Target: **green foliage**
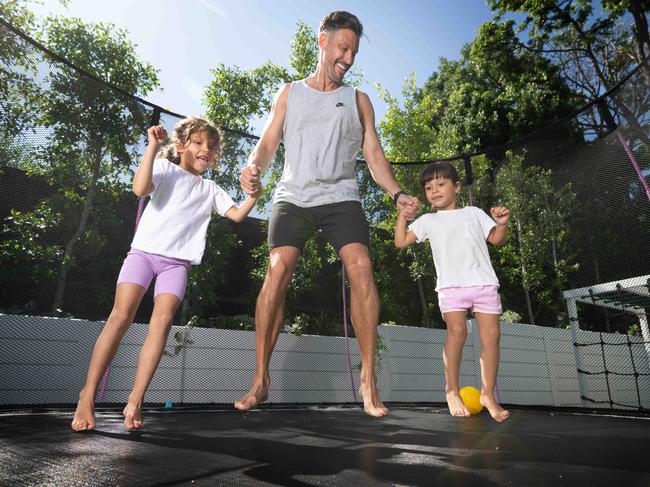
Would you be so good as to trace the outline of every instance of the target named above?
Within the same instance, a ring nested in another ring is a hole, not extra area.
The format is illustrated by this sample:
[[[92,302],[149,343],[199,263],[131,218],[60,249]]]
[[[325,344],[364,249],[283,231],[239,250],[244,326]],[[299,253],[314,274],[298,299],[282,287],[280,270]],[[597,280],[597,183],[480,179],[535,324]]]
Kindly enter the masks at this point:
[[[568,86],[587,102],[594,100],[623,79],[636,64],[641,62],[650,52],[650,38],[646,14],[650,4],[647,0],[601,1],[602,9],[594,9],[593,2],[586,0],[487,0],[498,20],[509,11],[527,15],[519,27],[519,31],[525,31],[529,40],[527,48],[541,53],[558,67]],[[582,116],[580,122],[584,127],[598,135],[609,133],[615,126],[606,118],[616,116],[616,112],[604,114],[604,110],[618,112],[634,126],[644,113],[636,111],[637,104],[615,97],[608,100],[610,107],[606,108],[602,105],[593,109],[589,116]],[[644,66],[646,81],[645,92],[650,78],[650,68]],[[646,96],[640,92],[635,96]]]
[[[300,79],[305,78],[312,74],[316,69],[318,62],[318,54],[319,50],[318,43],[318,39],[311,27],[302,21],[297,21],[297,29],[291,43],[291,53],[289,59],[290,64],[296,74],[296,79]]]
[[[41,169],[52,178],[56,175],[49,165],[53,162],[66,168],[57,167],[63,180],[84,181],[87,187],[99,178],[112,182],[131,174],[132,163],[139,155],[135,146],[146,131],[150,117],[138,102],[129,98],[117,96],[116,92],[63,65],[60,69],[50,71],[47,80],[49,84],[48,96],[41,100],[38,107],[41,114],[40,123],[52,129],[50,146],[47,153],[48,166]],[[55,52],[92,74],[134,95],[143,96],[159,85],[156,70],[150,65],[142,62],[135,56],[135,46],[126,38],[126,32],[110,24],[84,24],[80,19],[46,18],[38,38]]]
[[[439,316],[434,314],[434,294],[435,274],[429,245],[412,245],[404,251],[395,247],[392,236],[392,231],[378,229],[371,233],[371,243],[370,248],[381,306],[380,317],[381,322],[397,322],[401,325],[434,327],[439,325]],[[423,286],[424,304],[420,298],[419,285]]]
[[[303,335],[340,336],[343,334],[342,316],[320,311],[315,313],[295,313],[287,319],[285,329],[289,332],[298,335]]]
[[[51,71],[47,76],[48,94],[38,102],[39,123],[49,128],[49,146],[45,149],[41,164],[34,165],[29,169],[47,178],[73,210],[66,220],[70,226],[66,237],[65,254],[59,269],[53,309],[62,309],[68,271],[73,264],[76,243],[88,236],[87,225],[93,211],[98,192],[106,188],[115,195],[124,190],[124,179],[131,177],[133,162],[138,156],[136,144],[147,130],[149,116],[138,102],[130,98],[117,96],[115,91],[66,66]],[[78,19],[54,17],[44,20],[38,38],[52,50],[88,72],[134,95],[145,95],[158,85],[156,70],[136,57],[134,45],[127,39],[126,32],[110,24],[87,24]]]
[[[429,122],[439,134],[436,156],[441,157],[468,152],[475,152],[511,141],[573,111],[580,102],[566,86],[554,65],[538,54],[521,48],[514,33],[512,21],[502,24],[487,22],[481,26],[476,39],[462,49],[460,61],[441,61],[439,71],[431,76],[417,95],[432,109],[429,113]]]
[[[36,16],[26,7],[30,3],[43,3],[41,2],[30,2],[23,0],[4,0],[0,5],[0,17],[14,27],[26,33],[32,32],[36,24]],[[12,51],[10,47],[16,47],[14,37],[10,35],[5,35],[3,30],[1,43],[0,41],[0,49],[4,55],[12,53],[18,60],[20,51]]]
[[[176,331],[173,336],[174,338],[174,344],[173,353],[168,352],[166,349],[162,352],[165,356],[174,357],[181,353],[185,349],[190,346],[195,342],[189,338],[190,330],[196,326],[199,320],[198,316],[192,316],[183,327],[183,330]]]
[[[252,121],[261,117],[270,110],[273,94],[281,83],[289,78],[286,69],[267,61],[264,65],[249,71],[244,71],[237,67],[230,67],[220,64],[212,71],[214,78],[204,91],[203,102],[206,107],[206,117],[228,130],[252,133]],[[240,136],[235,132],[226,132],[224,139],[225,143],[218,181],[223,188],[242,197],[239,182],[239,170],[244,163],[257,140]],[[264,206],[272,192],[267,189],[258,202],[258,207]]]
[[[13,165],[49,184],[48,197],[33,209],[14,214],[3,224],[8,239],[2,243],[9,248],[30,250],[28,254],[48,263],[48,283],[54,284],[52,310],[61,310],[64,305],[64,292],[71,272],[98,270],[105,261],[100,258],[112,232],[104,223],[123,224],[114,218],[118,203],[125,191],[132,172],[134,160],[139,157],[137,145],[147,128],[150,116],[137,101],[121,96],[114,90],[63,64],[52,64],[44,76],[37,68],[42,69],[38,55],[31,46],[15,41],[10,44],[20,68],[11,65],[12,60],[9,50],[2,52],[2,66],[11,76],[1,78],[0,87],[4,93],[10,93],[10,109],[0,117],[2,133],[16,136],[14,144],[2,144],[3,153],[14,160]],[[25,16],[22,26],[33,27],[36,37],[53,51],[90,73],[134,95],[144,96],[159,84],[155,69],[137,58],[134,45],[128,40],[125,32],[109,24],[86,24],[79,20],[54,17],[45,19],[36,27],[31,14],[17,7],[20,1],[2,5],[4,15],[8,6]],[[41,144],[33,146],[20,142],[25,132],[36,127],[42,130]],[[43,210],[58,215],[48,222],[48,236],[26,234],[42,228]],[[12,270],[19,273],[20,260],[7,263]],[[58,264],[59,269],[57,278],[51,275]],[[103,303],[106,298],[96,298]]]
[[[0,288],[5,295],[9,291],[32,285],[36,282],[50,280],[55,277],[55,265],[63,256],[63,249],[59,245],[48,243],[48,238],[56,227],[61,222],[62,216],[47,204],[43,203],[30,211],[11,210],[10,216],[6,218],[2,226],[2,240],[0,240],[0,262],[3,270],[0,274]]]
[[[287,297],[287,306],[289,310],[300,305],[316,289],[319,278],[324,267],[333,263],[338,259],[332,247],[319,238],[312,238],[306,243],[289,287]],[[250,277],[255,280],[259,289],[265,277],[269,262],[268,244],[266,241],[252,251],[252,267],[250,271]]]
[[[304,313],[301,313],[294,316],[289,324],[285,326],[286,331],[294,335],[299,336],[303,335],[307,329],[310,322],[310,318],[308,314]]]
[[[37,67],[31,46],[21,38],[4,28],[0,28],[0,98],[2,102],[2,110],[0,110],[0,160],[4,164],[16,167],[29,151],[29,145],[18,138],[19,134],[34,124],[36,103],[41,94],[41,89],[31,80]],[[22,32],[31,33],[35,27],[35,17],[25,6],[26,2],[20,1],[5,1],[0,4],[0,17]]]
[[[627,335],[632,336],[642,336],[640,328],[638,324],[633,324],[629,326],[627,330]]]
[[[184,315],[189,316],[209,316],[219,304],[220,290],[228,285],[228,275],[236,273],[236,269],[229,269],[235,250],[242,245],[233,230],[232,224],[226,219],[214,215],[208,227],[206,249],[200,266],[192,266],[188,276],[188,287],[184,302]]]
[[[288,79],[288,73],[283,67],[267,62],[261,66],[249,71],[242,70],[237,67],[229,67],[221,63],[212,70],[214,77],[204,92],[203,102],[206,107],[206,116],[211,120],[229,129],[247,132],[252,132],[251,120],[264,115],[270,110],[273,94],[280,84]]]
[[[501,322],[512,323],[517,323],[521,321],[522,317],[522,316],[518,313],[517,312],[507,309],[502,312],[502,313],[500,318]]]
[[[574,251],[571,247],[568,236],[575,213],[575,196],[569,184],[557,188],[553,185],[551,172],[535,166],[524,166],[523,158],[509,153],[506,157],[506,162],[497,174],[496,183],[497,204],[508,207],[511,212],[509,238],[503,246],[493,249],[493,263],[498,274],[502,279],[502,288],[509,285],[513,292],[505,293],[507,307],[525,317],[533,325],[536,317],[541,312],[545,323],[556,322],[558,316],[564,309],[562,294],[569,273],[576,269]],[[529,308],[515,299],[517,286],[533,301]],[[486,180],[483,184],[492,184]]]

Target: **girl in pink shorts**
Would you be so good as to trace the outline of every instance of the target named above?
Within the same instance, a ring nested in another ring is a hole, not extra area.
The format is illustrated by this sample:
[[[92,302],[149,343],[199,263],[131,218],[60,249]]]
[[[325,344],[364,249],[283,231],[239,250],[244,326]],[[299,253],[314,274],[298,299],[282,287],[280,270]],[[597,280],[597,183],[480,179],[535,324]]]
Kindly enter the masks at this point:
[[[154,291],[154,306],[146,339],[141,351],[134,384],[123,412],[125,425],[128,430],[144,428],[141,409],[145,393],[162,356],[174,315],[183,299],[189,266],[199,264],[204,251],[208,225],[213,211],[234,221],[242,221],[253,207],[260,191],[250,196],[238,207],[226,192],[213,181],[199,176],[210,167],[216,168],[222,145],[221,135],[217,126],[194,116],[182,120],[175,126],[171,142],[159,151],[168,133],[161,126],[153,126],[148,131],[148,147],[133,179],[133,192],[140,197],[150,196],[150,200],[141,218],[131,246],[118,278],[113,309],[95,345],[84,386],[80,393],[77,407],[71,426],[76,432],[95,428],[94,403],[101,378],[116,352],[122,337],[131,325],[139,305],[152,280],[156,279]]]
[[[439,162],[427,165],[420,177],[420,183],[425,197],[433,211],[417,218],[408,228],[405,216],[401,211],[396,222],[394,238],[396,247],[403,248],[415,242],[430,241],[437,278],[436,289],[441,310],[448,332],[443,354],[446,380],[446,398],[451,414],[455,416],[470,416],[469,412],[462,401],[459,392],[459,373],[463,347],[467,334],[466,318],[468,309],[472,310],[478,323],[481,343],[481,357],[482,388],[480,400],[497,422],[504,421],[510,414],[496,402],[494,395],[499,359],[499,320],[502,309],[498,292],[498,280],[491,264],[486,242],[501,246],[506,240],[509,215],[509,209],[502,207],[491,208],[491,218],[481,209],[470,206],[459,208],[456,199],[461,187],[456,169],[450,163]]]

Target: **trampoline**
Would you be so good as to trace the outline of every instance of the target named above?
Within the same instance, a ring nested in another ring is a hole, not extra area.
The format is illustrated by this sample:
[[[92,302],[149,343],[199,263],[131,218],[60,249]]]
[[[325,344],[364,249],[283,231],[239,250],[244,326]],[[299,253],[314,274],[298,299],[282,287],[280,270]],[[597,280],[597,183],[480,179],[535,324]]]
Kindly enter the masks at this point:
[[[485,412],[469,418],[453,418],[442,405],[413,407],[393,404],[390,416],[378,420],[365,416],[360,408],[350,406],[283,408],[269,406],[244,413],[230,409],[145,409],[146,430],[139,432],[126,432],[118,409],[99,408],[97,430],[86,433],[75,433],[68,429],[73,410],[6,410],[0,413],[0,485],[114,486],[253,485],[309,486],[320,485],[353,486],[419,486],[442,485],[465,486],[611,485],[640,486],[650,485],[650,465],[640,459],[650,435],[650,418],[640,415],[609,415],[562,410],[514,409],[509,420],[499,425]]]

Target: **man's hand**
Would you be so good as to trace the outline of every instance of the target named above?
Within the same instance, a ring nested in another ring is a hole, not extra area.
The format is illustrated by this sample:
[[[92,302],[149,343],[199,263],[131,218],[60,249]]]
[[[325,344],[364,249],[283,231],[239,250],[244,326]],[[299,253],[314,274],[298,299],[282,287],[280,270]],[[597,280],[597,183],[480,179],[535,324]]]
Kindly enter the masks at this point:
[[[260,178],[261,174],[258,166],[254,164],[250,164],[242,169],[240,177],[240,181],[241,187],[244,192],[249,195],[256,195],[260,192],[262,187]]]
[[[419,206],[419,200],[415,197],[410,195],[404,194],[400,194],[397,200],[397,206],[400,212],[406,220],[411,220],[415,219]]]

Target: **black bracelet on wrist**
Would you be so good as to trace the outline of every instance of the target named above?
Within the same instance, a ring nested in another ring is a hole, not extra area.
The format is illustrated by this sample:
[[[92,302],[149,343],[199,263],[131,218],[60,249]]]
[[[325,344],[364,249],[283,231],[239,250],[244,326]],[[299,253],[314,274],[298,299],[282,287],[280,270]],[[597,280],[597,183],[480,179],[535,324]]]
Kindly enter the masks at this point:
[[[393,197],[394,204],[397,204],[398,199],[400,195],[404,194],[408,194],[407,193],[401,190],[400,190],[394,194]]]

